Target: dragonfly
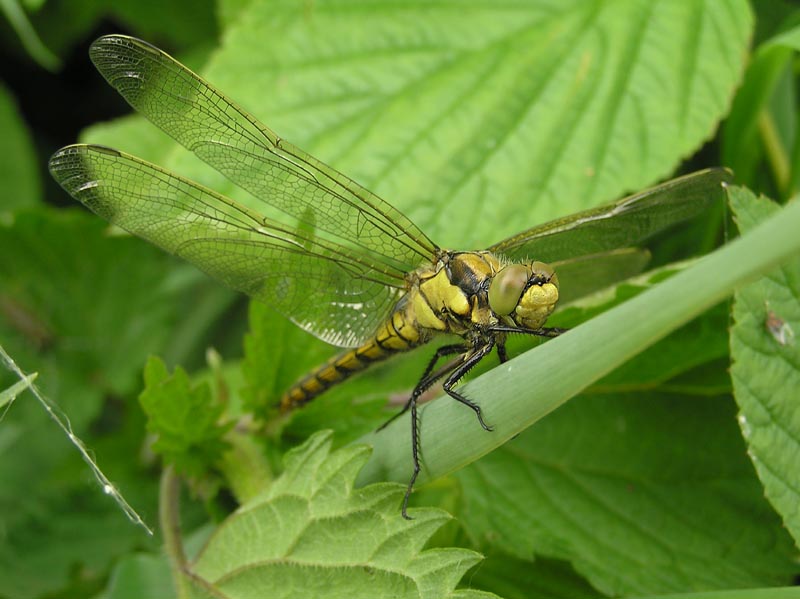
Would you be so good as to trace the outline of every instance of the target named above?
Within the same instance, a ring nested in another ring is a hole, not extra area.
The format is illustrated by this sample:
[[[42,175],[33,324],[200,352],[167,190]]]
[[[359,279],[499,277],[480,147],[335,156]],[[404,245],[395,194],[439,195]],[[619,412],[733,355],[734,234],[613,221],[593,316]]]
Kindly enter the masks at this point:
[[[410,411],[413,471],[401,506],[403,518],[420,469],[419,399],[440,380],[445,394],[473,410],[482,429],[490,430],[479,405],[455,388],[465,375],[494,349],[505,363],[507,336],[517,334],[552,338],[564,330],[544,325],[558,303],[568,303],[643,270],[649,254],[638,246],[645,240],[675,224],[698,216],[721,198],[731,173],[720,168],[697,172],[612,203],[536,226],[480,251],[457,251],[440,248],[403,214],[372,192],[286,141],[185,66],[149,43],[122,35],[101,36],[90,48],[90,58],[103,76],[134,109],[264,205],[265,210],[255,210],[188,179],[120,151],[99,145],[70,145],[56,152],[49,161],[50,173],[67,192],[99,216],[185,260],[229,286],[268,305],[317,338],[344,350],[297,381],[279,400],[283,412],[300,407],[346,379],[376,363],[449,335],[458,342],[438,346],[399,415]],[[263,214],[271,210],[286,217],[277,219]]]

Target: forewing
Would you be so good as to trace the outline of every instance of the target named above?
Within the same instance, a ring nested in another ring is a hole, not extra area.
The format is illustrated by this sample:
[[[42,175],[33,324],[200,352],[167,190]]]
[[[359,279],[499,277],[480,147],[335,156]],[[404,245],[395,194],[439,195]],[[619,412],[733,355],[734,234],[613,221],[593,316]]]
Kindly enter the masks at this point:
[[[370,263],[364,254],[320,238],[308,227],[291,228],[269,220],[225,197],[132,156],[101,146],[75,145],[59,150],[50,160],[50,172],[66,191],[100,216],[182,258],[230,286],[270,305],[313,334],[331,344],[348,347],[357,346],[370,336],[403,292],[404,273],[387,265]]]
[[[548,222],[502,241],[488,249],[516,260],[529,258],[551,263],[585,255],[600,254],[615,249],[633,246],[673,225],[693,218],[724,198],[723,183],[731,181],[731,172],[725,169],[716,168],[702,171],[671,180],[645,191],[612,203]]]
[[[414,224],[394,208],[350,179],[283,140],[201,78],[160,50],[140,40],[124,36],[114,35],[100,38],[91,46],[90,55],[101,74],[135,109],[203,160],[254,196],[317,229],[329,239],[343,246],[356,247],[373,255],[375,260],[407,272],[433,258],[437,248]]]

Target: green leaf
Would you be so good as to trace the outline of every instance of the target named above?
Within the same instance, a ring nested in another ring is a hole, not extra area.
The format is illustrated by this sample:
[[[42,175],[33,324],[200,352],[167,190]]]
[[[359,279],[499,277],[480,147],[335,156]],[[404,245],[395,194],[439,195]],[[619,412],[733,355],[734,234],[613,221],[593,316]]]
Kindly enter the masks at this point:
[[[731,331],[732,375],[735,396],[740,412],[739,421],[751,458],[764,487],[766,495],[783,519],[786,527],[800,547],[800,422],[797,399],[800,386],[800,345],[794,341],[794,332],[800,330],[800,259],[794,259],[738,292],[735,297],[734,312],[735,325]],[[732,195],[732,205],[739,230],[745,235],[759,223],[780,211],[779,207],[765,198],[756,199],[751,193],[739,192]]]
[[[534,560],[525,560],[500,552],[495,552],[487,555],[468,577],[472,587],[488,588],[501,593],[508,599],[585,599],[604,596],[594,589],[565,562],[538,557]]]
[[[170,138],[159,129],[147,125],[145,120],[140,115],[130,115],[107,123],[96,124],[84,130],[81,136],[81,142],[112,146],[125,146],[129,152],[154,163],[164,163],[167,159],[172,148]]]
[[[800,26],[795,26],[790,29],[783,31],[770,40],[764,43],[765,46],[782,46],[800,51]],[[793,15],[793,20],[797,22],[798,14],[796,11]]]
[[[0,138],[0,156],[4,156],[0,163],[0,179],[3,183],[2,198],[0,202],[0,212],[10,211],[25,206],[32,206],[41,201],[41,188],[40,173],[37,163],[37,159],[30,135],[12,97],[4,85],[0,84],[0,130],[3,134]]]
[[[767,588],[719,591],[697,592],[653,596],[634,598],[630,599],[755,599],[800,599],[800,590],[796,587],[783,587],[779,588]]]
[[[501,448],[458,473],[464,487],[461,521],[482,549],[488,545],[521,558],[536,554],[567,560],[599,590],[609,595],[654,594],[700,589],[720,589],[789,584],[796,570],[792,545],[768,504],[745,456],[728,398],[703,399],[642,392],[635,394],[581,395]],[[702,439],[702,451],[698,451],[697,439]]]
[[[157,436],[152,446],[153,450],[162,455],[167,463],[175,466],[177,471],[191,477],[196,477],[206,472],[209,467],[220,460],[223,452],[229,446],[222,438],[234,423],[220,424],[225,405],[215,402],[208,384],[191,385],[187,373],[178,366],[170,376],[164,363],[156,357],[150,357],[145,368],[145,387],[139,398],[143,409],[148,416],[148,430]]]
[[[469,591],[454,592],[455,586],[466,571],[481,558],[474,552],[457,548],[421,550],[426,541],[449,517],[441,510],[431,509],[417,510],[413,522],[405,521],[398,512],[403,486],[383,482],[354,490],[352,481],[370,454],[365,446],[353,446],[331,453],[331,434],[323,432],[313,436],[303,445],[286,454],[284,473],[261,494],[241,507],[218,528],[192,566],[187,581],[194,588],[190,596],[260,597],[268,592],[270,597],[432,597],[495,597],[488,594]]]

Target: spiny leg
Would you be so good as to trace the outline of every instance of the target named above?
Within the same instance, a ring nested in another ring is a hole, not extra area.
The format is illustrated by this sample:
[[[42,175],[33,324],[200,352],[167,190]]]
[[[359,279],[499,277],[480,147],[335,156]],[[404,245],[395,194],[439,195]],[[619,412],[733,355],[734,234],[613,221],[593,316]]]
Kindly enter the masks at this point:
[[[489,330],[494,333],[502,333],[521,334],[552,338],[556,337],[568,331],[569,329],[554,327],[546,327],[538,329],[526,329],[502,325],[498,325],[490,328]]]
[[[477,352],[470,356],[454,370],[443,384],[443,388],[448,395],[472,409],[475,413],[482,427],[488,431],[494,430],[484,422],[480,406],[468,399],[463,395],[453,390],[452,387],[487,355],[492,351],[496,341],[492,338],[479,348]]]
[[[430,375],[436,364],[442,357],[459,353],[463,353],[468,350],[468,346],[461,344],[451,344],[442,346],[438,348],[426,367],[419,381],[402,409],[390,418],[377,429],[379,431],[383,429],[406,412],[414,405],[421,394],[425,391],[439,379],[447,373],[447,371],[439,372],[435,374],[435,378],[429,381]]]
[[[439,359],[443,357],[459,353],[465,353],[469,350],[469,346],[460,342],[459,344],[455,344],[445,345],[438,348],[426,367],[420,379],[420,382],[430,375]]]
[[[402,514],[405,519],[411,519],[406,512],[408,502],[421,467],[419,459],[420,449],[420,441],[417,402],[418,397],[438,379],[447,374],[448,370],[440,370],[435,373],[426,375],[417,385],[412,393],[409,403],[411,408],[413,472],[405,493],[402,510]],[[485,345],[480,347],[473,355],[466,357],[465,361],[460,364],[456,363],[451,366],[455,368],[443,385],[444,390],[452,397],[471,408],[475,412],[482,427],[488,431],[493,430],[483,420],[480,407],[462,395],[451,389],[467,372],[492,350],[495,343],[494,339],[490,339]]]
[[[420,459],[419,461],[420,449],[419,420],[417,405],[418,398],[438,380],[447,374],[459,364],[456,362],[443,368],[436,372],[431,373],[437,361],[444,356],[467,351],[469,346],[458,344],[440,347],[426,369],[422,377],[415,387],[406,405],[402,411],[394,416],[384,426],[388,425],[392,421],[410,408],[411,412],[413,472],[405,493],[401,512],[404,519],[411,520],[407,513],[407,506],[416,480],[421,469]]]
[[[411,520],[407,513],[407,508],[413,488],[421,468],[419,459],[420,449],[420,440],[418,426],[417,398],[443,375],[447,372],[440,371],[431,376],[431,372],[439,358],[470,349],[466,346],[456,344],[439,348],[424,373],[403,410],[380,428],[384,428],[390,422],[410,408],[412,424],[412,444],[413,472],[405,493],[401,512],[404,519]],[[443,385],[445,392],[455,399],[471,408],[475,413],[482,427],[488,431],[494,430],[484,422],[480,406],[453,390],[452,387],[492,350],[496,343],[501,362],[505,362],[508,358],[505,346],[505,340],[497,341],[493,337],[474,354],[470,356],[452,372]],[[533,330],[504,326],[496,326],[489,330],[494,333],[518,333],[553,338],[568,330],[560,328],[545,328]]]
[[[413,471],[404,496],[401,512],[403,518],[407,520],[413,520],[407,513],[408,502],[416,480],[421,468],[419,458],[419,443],[418,420],[418,414],[416,400],[411,406],[412,440]]]
[[[498,356],[500,363],[505,363],[508,359],[507,348],[506,350],[505,340],[498,340],[497,345],[497,350]]]
[[[502,338],[497,338],[497,351],[500,363],[504,363],[509,359],[505,342],[505,334],[512,333],[526,334],[551,338],[558,336],[569,329],[557,328],[544,328],[532,330],[499,325],[491,328],[492,332],[502,334]]]

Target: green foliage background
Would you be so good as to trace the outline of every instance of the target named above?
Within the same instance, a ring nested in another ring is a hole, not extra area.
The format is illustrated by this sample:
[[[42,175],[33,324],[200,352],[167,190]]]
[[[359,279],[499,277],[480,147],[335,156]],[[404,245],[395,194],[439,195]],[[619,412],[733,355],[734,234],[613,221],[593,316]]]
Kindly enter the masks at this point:
[[[198,556],[178,587],[186,597],[560,597],[645,596],[712,591],[797,597],[800,484],[800,352],[790,333],[800,328],[800,265],[797,258],[671,333],[499,448],[415,492],[416,521],[399,519],[400,486],[390,483],[353,489],[367,450],[349,445],[387,419],[386,400],[402,401],[431,352],[423,350],[382,365],[281,421],[269,409],[291,381],[334,351],[260,305],[246,302],[143,242],[117,234],[66,198],[45,174],[46,157],[58,147],[79,139],[119,147],[247,202],[233,186],[135,115],[100,123],[126,110],[91,69],[85,46],[100,33],[127,31],[171,52],[283,136],[391,201],[443,247],[478,249],[534,224],[607,201],[683,172],[720,164],[735,169],[736,182],[775,199],[775,203],[738,189],[730,199],[737,230],[747,233],[797,193],[800,182],[798,63],[800,12],[791,3],[706,0],[366,2],[362,1],[22,2],[33,29],[23,29],[7,5],[0,44],[0,181],[0,343],[66,416],[120,491],[153,527],[158,521],[158,480],[162,458],[190,483],[182,514],[187,553]],[[161,543],[133,525],[97,485],[74,448],[29,394],[0,402],[0,598],[176,597]],[[575,326],[684,269],[680,264],[647,274],[553,317],[556,326]],[[655,247],[660,263],[715,247],[723,229],[719,215]],[[423,447],[432,467],[456,445],[477,446],[485,433],[465,420],[466,443],[445,431]],[[504,418],[503,388],[487,387],[487,414]],[[367,480],[404,479],[371,464]],[[61,65],[40,58],[33,30]],[[618,336],[636,335],[636,320],[617,331]],[[0,389],[17,382],[4,371]],[[527,379],[530,396],[543,390]],[[699,303],[703,290],[686,289]]]

